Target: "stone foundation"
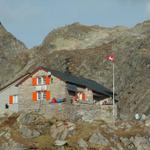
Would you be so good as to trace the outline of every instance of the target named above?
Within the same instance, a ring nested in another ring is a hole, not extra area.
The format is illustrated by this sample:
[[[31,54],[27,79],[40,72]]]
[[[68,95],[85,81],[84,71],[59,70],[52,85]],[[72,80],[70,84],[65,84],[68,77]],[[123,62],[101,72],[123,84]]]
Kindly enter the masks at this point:
[[[42,113],[45,117],[50,119],[54,117],[58,119],[65,120],[73,121],[80,120],[80,119],[86,121],[90,122],[96,120],[94,121],[99,120],[112,121],[113,117],[112,112],[112,105],[99,106],[92,104],[93,105],[85,104],[75,105],[63,103],[61,104],[52,104],[44,105],[44,103],[41,107],[40,113]]]

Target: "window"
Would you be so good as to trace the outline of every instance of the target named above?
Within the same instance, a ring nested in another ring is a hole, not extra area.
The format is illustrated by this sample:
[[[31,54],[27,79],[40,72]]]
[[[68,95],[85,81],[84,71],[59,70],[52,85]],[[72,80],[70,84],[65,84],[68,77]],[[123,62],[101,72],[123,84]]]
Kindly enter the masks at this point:
[[[45,78],[43,77],[38,77],[37,80],[38,85],[45,84]]]
[[[12,95],[14,96],[9,96],[9,104],[18,104],[18,96],[16,95]]]
[[[46,99],[46,92],[42,91],[38,91],[40,92],[37,92],[37,100],[42,100]]]
[[[40,100],[41,98],[41,92],[37,92],[37,100]]]
[[[14,104],[18,104],[18,96],[16,95],[12,96],[14,97],[13,102]]]
[[[38,77],[38,84],[41,84],[42,80],[41,81],[41,77]]]

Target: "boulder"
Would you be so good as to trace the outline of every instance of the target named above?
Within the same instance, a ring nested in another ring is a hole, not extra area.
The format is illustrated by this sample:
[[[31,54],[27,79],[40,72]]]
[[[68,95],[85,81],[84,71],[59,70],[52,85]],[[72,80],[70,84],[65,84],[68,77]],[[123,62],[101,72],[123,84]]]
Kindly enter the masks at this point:
[[[118,136],[114,134],[111,138],[110,141],[114,143],[118,142],[120,140]]]
[[[70,131],[74,130],[76,126],[75,125],[74,123],[70,122],[65,122],[65,125],[68,129]]]
[[[25,147],[21,144],[14,142],[16,141],[10,140],[6,142],[1,144],[0,146],[0,150],[25,150]]]
[[[0,132],[0,137],[2,137],[8,140],[9,139],[11,138],[11,130],[8,128],[4,128],[6,129],[1,129]]]
[[[58,121],[56,124],[57,127],[63,126],[65,124],[61,121]]]
[[[67,141],[63,140],[56,140],[55,143],[56,146],[63,146],[67,144]]]
[[[110,150],[119,150],[113,147],[110,147]]]
[[[100,133],[95,133],[90,137],[89,142],[89,143],[93,144],[97,144],[101,145],[106,146],[110,143],[109,142],[107,139],[108,138],[106,138]]]
[[[19,130],[22,135],[27,138],[34,138],[40,136],[40,132],[34,129],[31,129],[26,126],[22,125],[23,126],[20,126]]]
[[[60,146],[56,149],[59,150],[65,150],[65,147],[64,146]]]
[[[61,140],[65,140],[67,137],[72,135],[75,128],[75,124],[70,122],[58,122],[58,124],[57,122],[55,126],[55,124],[51,126],[50,130],[51,134],[51,137],[55,138],[53,139]]]
[[[121,137],[120,140],[124,145],[126,148],[130,149],[134,149],[135,147],[134,143],[129,139],[127,138]]]
[[[119,150],[124,150],[124,149],[120,143],[117,143],[116,145]]]
[[[59,139],[61,140],[65,140],[67,137],[69,133],[69,131],[66,127],[66,130],[65,128],[61,135]]]
[[[56,124],[52,125],[50,129],[51,137],[55,139],[57,138],[58,131],[56,125],[54,125]]]
[[[146,117],[145,124],[148,128],[149,126],[150,128],[150,117],[148,117],[147,119]]]
[[[129,139],[134,143],[134,144],[137,150],[149,150],[150,148],[150,142],[149,137],[147,137],[135,136],[133,139],[133,137]]]
[[[45,117],[38,113],[31,112],[27,113],[23,112],[23,114],[22,112],[18,118],[17,117],[17,122],[20,124],[25,125],[29,125],[33,124],[39,126],[39,128],[41,128],[40,126],[42,126],[42,128],[46,127],[48,127],[50,125],[48,121]]]
[[[78,141],[79,148],[81,148],[83,150],[87,150],[88,149],[88,145],[85,140],[81,139]]]
[[[17,118],[17,122],[23,124],[27,125],[33,123],[35,120],[36,122],[37,116],[38,115],[34,115],[31,113],[23,113]]]

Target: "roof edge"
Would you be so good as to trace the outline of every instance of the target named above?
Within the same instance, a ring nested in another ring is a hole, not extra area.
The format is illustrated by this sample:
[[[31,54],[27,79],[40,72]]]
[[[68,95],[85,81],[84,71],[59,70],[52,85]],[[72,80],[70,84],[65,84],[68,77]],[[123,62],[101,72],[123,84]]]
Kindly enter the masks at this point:
[[[0,92],[6,88],[13,84],[22,78],[30,74],[28,73],[25,74],[19,77],[13,81],[6,85],[0,89]]]
[[[41,66],[38,67],[29,74],[30,75],[26,77],[16,84],[16,86],[18,86],[25,81],[34,74],[40,70],[44,70],[46,72],[50,71],[49,70]]]

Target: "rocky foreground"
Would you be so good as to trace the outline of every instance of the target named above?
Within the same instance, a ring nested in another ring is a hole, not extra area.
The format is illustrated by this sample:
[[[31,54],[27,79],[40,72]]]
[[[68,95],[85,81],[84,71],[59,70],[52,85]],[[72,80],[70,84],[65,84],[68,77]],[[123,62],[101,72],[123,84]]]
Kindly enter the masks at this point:
[[[20,113],[8,115],[4,115],[0,117],[0,150],[150,150],[150,119],[147,118],[144,122],[130,121],[126,122],[120,121],[113,122],[111,123],[107,123],[103,121],[96,121],[91,123],[82,121],[80,119],[75,122],[71,122],[67,120],[58,120],[55,118],[49,120],[44,117],[40,114],[33,112],[28,113]]]

